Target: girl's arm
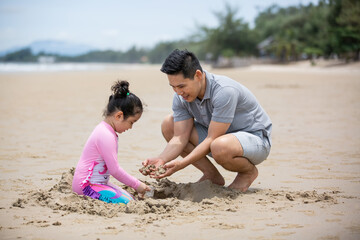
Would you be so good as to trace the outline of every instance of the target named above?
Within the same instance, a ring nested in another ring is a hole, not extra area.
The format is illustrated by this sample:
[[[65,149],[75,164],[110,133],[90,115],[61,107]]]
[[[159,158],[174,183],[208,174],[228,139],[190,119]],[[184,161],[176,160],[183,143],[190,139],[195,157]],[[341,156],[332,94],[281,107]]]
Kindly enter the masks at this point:
[[[136,190],[141,183],[138,179],[129,174],[119,165],[117,155],[117,142],[114,136],[110,136],[106,135],[108,136],[102,136],[99,140],[97,144],[98,149],[105,162],[109,172],[114,178],[126,185],[131,187]]]

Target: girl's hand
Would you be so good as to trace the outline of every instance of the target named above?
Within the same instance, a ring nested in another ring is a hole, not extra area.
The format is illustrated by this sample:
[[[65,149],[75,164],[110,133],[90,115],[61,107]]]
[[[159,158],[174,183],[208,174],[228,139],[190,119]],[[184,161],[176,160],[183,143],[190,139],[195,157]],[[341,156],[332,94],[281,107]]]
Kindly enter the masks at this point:
[[[141,182],[137,188],[136,190],[138,193],[139,198],[143,199],[144,197],[145,192],[150,191],[151,191],[151,188],[147,185],[145,183]]]

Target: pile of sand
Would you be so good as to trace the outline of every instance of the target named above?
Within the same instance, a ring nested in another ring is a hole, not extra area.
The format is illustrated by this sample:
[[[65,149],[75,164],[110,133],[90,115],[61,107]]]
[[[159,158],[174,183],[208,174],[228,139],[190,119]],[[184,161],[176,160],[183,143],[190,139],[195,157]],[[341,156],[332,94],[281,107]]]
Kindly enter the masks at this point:
[[[235,211],[228,208],[228,206],[237,201],[239,197],[244,195],[243,193],[224,187],[213,184],[209,181],[193,183],[176,183],[166,179],[158,180],[157,182],[147,183],[154,188],[154,196],[151,198],[139,199],[135,191],[131,188],[125,186],[121,186],[136,197],[137,200],[130,202],[127,206],[123,206],[116,204],[111,204],[96,200],[86,196],[81,196],[72,192],[71,188],[74,171],[74,167],[67,172],[64,172],[59,182],[48,190],[44,190],[30,191],[24,194],[25,198],[19,198],[13,203],[13,207],[25,208],[27,205],[48,207],[56,211],[60,210],[68,213],[75,212],[84,214],[97,215],[107,217],[115,217],[122,213],[146,214],[151,213],[162,214],[166,213],[177,214],[183,214],[185,209],[191,209],[188,213],[214,207],[223,208],[227,211]],[[323,201],[335,204],[337,203],[336,196],[339,192],[331,192],[320,194],[315,191],[297,192],[262,190],[253,190],[247,193],[259,193],[266,196],[266,199],[260,199],[261,203],[280,201],[300,201],[305,204],[313,203]]]

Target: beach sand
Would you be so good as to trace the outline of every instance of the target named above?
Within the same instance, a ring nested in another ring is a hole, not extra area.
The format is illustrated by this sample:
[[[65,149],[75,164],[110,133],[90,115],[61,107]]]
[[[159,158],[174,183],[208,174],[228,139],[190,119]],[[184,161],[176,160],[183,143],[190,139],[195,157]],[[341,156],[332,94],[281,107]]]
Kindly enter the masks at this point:
[[[160,132],[162,118],[171,113],[172,90],[165,75],[160,72],[158,65],[138,66],[126,68],[113,66],[104,70],[67,72],[0,73],[0,239],[209,239],[360,239],[360,64],[328,67],[324,66],[312,67],[307,63],[285,66],[253,66],[235,69],[207,69],[214,73],[227,75],[248,87],[256,96],[273,121],[272,149],[269,158],[258,166],[259,176],[246,193],[240,193],[226,188],[237,175],[216,165],[226,180],[225,188],[207,182],[195,183],[202,175],[192,165],[159,182],[140,174],[141,162],[160,153],[166,144]],[[75,195],[71,191],[72,174],[84,145],[92,130],[102,119],[102,112],[106,104],[113,82],[119,79],[129,80],[131,91],[138,95],[146,105],[142,118],[134,125],[133,129],[119,136],[119,163],[126,171],[155,187],[155,197],[129,203],[126,207],[102,202]]]

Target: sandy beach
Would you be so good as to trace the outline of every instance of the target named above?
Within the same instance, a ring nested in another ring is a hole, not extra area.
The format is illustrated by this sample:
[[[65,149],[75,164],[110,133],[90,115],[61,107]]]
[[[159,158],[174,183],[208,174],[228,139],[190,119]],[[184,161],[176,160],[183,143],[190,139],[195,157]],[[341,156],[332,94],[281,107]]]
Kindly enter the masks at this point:
[[[173,93],[165,75],[159,71],[160,65],[112,66],[93,70],[24,72],[1,72],[0,78],[0,239],[172,239],[322,239],[360,239],[360,64],[327,66],[323,64],[313,67],[307,62],[294,65],[260,65],[234,69],[206,69],[214,73],[226,75],[242,83],[252,91],[273,121],[272,150],[267,160],[258,166],[259,176],[246,193],[240,193],[226,188],[237,174],[226,170],[215,164],[226,180],[225,188],[207,182],[195,183],[202,175],[192,165],[159,182],[141,175],[139,170],[142,161],[161,152],[166,143],[160,132],[160,125],[163,118],[170,113]],[[122,167],[141,180],[150,183],[155,189],[155,197],[129,203],[126,207],[102,202],[78,196],[71,191],[72,172],[77,163],[84,145],[92,130],[102,119],[102,112],[107,102],[112,82],[122,79],[129,80],[131,91],[138,95],[146,105],[143,115],[130,131],[119,135],[119,162]]]

